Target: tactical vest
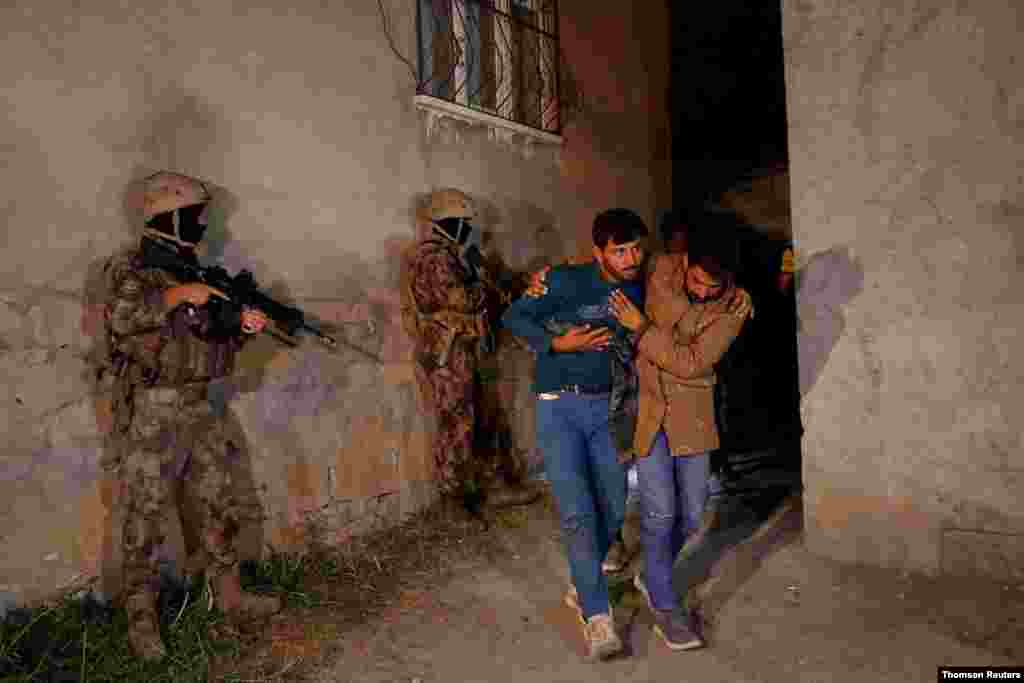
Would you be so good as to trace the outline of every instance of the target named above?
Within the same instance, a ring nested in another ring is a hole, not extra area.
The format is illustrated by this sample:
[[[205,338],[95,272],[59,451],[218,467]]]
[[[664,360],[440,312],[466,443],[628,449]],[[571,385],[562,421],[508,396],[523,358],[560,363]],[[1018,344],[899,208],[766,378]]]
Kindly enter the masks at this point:
[[[402,255],[400,286],[401,317],[403,329],[414,340],[420,339],[427,331],[427,323],[432,322],[441,326],[444,330],[441,357],[438,366],[444,366],[457,337],[474,339],[480,339],[488,336],[490,332],[485,309],[471,314],[455,312],[443,308],[430,314],[423,311],[416,300],[413,285],[416,261],[421,249],[429,245],[441,249],[448,248],[436,239],[411,245]]]

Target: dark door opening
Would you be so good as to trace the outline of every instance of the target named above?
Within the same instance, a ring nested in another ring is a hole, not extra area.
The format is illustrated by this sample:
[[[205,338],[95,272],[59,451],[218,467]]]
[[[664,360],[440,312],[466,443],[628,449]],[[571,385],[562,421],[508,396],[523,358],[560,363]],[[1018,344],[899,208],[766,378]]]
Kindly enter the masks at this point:
[[[712,458],[726,497],[740,496],[771,501],[799,486],[801,466],[800,440],[802,433],[797,358],[794,277],[786,272],[792,257],[792,237],[789,206],[788,158],[781,6],[777,3],[755,3],[744,0],[727,0],[701,5],[676,1],[672,3],[672,42],[671,118],[673,130],[673,209],[708,208],[727,210],[726,218],[715,229],[734,230],[741,263],[740,282],[754,298],[755,314],[719,365],[716,405],[722,449]]]

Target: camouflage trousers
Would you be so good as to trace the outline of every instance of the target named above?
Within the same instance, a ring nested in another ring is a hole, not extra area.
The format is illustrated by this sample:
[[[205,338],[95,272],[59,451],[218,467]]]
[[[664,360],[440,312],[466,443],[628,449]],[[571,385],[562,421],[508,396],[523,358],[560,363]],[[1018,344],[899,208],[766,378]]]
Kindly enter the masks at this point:
[[[476,359],[471,347],[457,343],[451,350],[446,366],[439,367],[433,354],[420,355],[415,367],[418,381],[427,403],[435,414],[437,421],[431,447],[437,485],[441,495],[461,495],[478,480],[473,454],[476,417],[476,386],[475,379]]]
[[[507,407],[498,405],[498,398],[485,394],[477,373],[477,359],[474,345],[458,344],[452,348],[446,367],[438,367],[432,354],[417,354],[419,361],[415,365],[417,380],[424,394],[424,398],[435,414],[437,430],[431,444],[437,486],[442,495],[459,495],[474,489],[484,489],[502,479],[517,481],[521,476],[522,464],[497,443],[506,439],[497,438],[509,428],[503,414]]]
[[[168,502],[176,497],[187,546],[189,535],[203,553],[208,575],[229,571],[237,561],[232,540],[242,513],[239,503],[230,493],[229,461],[239,455],[238,447],[228,438],[225,420],[215,414],[205,395],[205,385],[188,388],[139,388],[132,393],[130,426],[117,444],[124,495],[123,551],[125,596],[156,592],[159,585],[160,552],[165,542],[163,522]],[[183,505],[185,501],[193,504],[198,517],[194,524],[189,523]],[[177,489],[180,495],[172,497],[172,489]]]

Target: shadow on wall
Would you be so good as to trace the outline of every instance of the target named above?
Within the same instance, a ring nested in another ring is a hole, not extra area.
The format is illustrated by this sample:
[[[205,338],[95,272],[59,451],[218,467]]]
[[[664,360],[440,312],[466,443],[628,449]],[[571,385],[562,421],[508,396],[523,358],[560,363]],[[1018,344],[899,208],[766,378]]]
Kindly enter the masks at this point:
[[[223,160],[236,157],[238,149],[230,124],[213,104],[196,95],[189,92],[179,82],[163,84],[156,96],[151,116],[139,126],[144,132],[139,139],[141,150],[145,158],[166,169],[197,176],[204,174],[217,175]]]
[[[800,396],[805,398],[820,376],[832,351],[845,330],[846,322],[842,307],[858,296],[863,290],[865,275],[861,263],[851,256],[849,246],[843,245],[811,255],[800,270],[797,293]]]
[[[484,245],[500,268],[501,275],[506,279],[537,270],[545,266],[564,262],[567,255],[565,245],[555,226],[555,217],[547,210],[525,202],[514,202],[507,205],[503,213],[495,205],[486,204],[482,213],[484,230]]]

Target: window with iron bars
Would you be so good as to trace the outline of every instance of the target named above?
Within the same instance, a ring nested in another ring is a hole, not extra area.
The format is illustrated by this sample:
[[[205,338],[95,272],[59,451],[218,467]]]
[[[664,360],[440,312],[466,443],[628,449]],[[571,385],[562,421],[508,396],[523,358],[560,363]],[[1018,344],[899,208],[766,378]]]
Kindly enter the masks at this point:
[[[555,0],[418,0],[418,92],[506,119],[549,133],[560,135],[562,131],[557,4]]]

